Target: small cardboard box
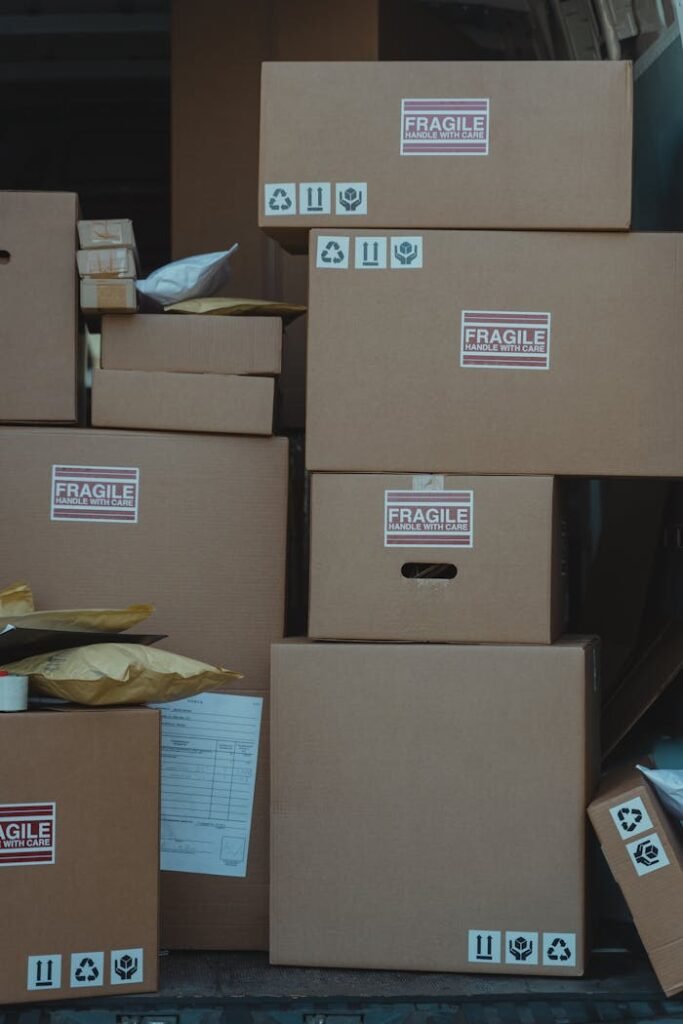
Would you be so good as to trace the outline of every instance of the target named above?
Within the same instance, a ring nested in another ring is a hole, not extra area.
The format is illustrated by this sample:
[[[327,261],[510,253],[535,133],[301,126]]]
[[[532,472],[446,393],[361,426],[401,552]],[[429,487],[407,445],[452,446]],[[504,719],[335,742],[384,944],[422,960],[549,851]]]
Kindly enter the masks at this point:
[[[683,476],[683,410],[678,383],[683,375],[683,323],[680,312],[678,267],[683,264],[683,234],[455,231],[368,234],[345,231],[333,235],[312,232],[309,317],[307,467],[315,471],[412,473],[417,468],[437,468],[441,472],[489,474],[674,477]]]
[[[589,809],[589,815],[610,868],[623,893],[655,972],[666,995],[671,996],[683,991],[683,848],[680,836],[647,781],[635,768],[616,769],[604,779]]]
[[[282,352],[282,321],[275,317],[154,314],[138,315],[132,318],[104,317],[102,324],[102,368],[107,369],[274,376],[280,373]]]
[[[586,806],[592,795],[597,763],[597,653],[593,643],[576,639],[551,646],[276,643],[272,650],[271,959],[275,964],[382,969],[554,975],[581,975],[585,962],[585,880]]]
[[[259,225],[291,251],[306,251],[310,228],[402,228],[407,235],[426,228],[571,229],[595,230],[628,228],[631,214],[632,75],[630,62],[518,61],[440,62],[353,62],[264,63],[262,68]]]
[[[272,378],[216,374],[178,373],[95,369],[93,374],[91,415],[93,426],[139,429],[250,435],[271,435],[273,430],[274,382]]]
[[[137,297],[135,281],[130,279],[113,279],[83,278],[80,283],[80,302],[83,313],[88,314],[115,313],[134,313],[137,309]]]
[[[107,249],[82,249],[77,252],[77,264],[80,277],[97,278],[136,278],[137,271],[135,255],[132,249],[122,247]]]
[[[78,225],[79,242],[82,249],[88,249],[111,248],[123,246],[134,249],[136,244],[132,221],[124,218],[103,220],[79,220]]]
[[[5,925],[0,931],[0,1004],[81,998],[155,991],[158,986],[159,744],[159,713],[139,708],[97,710],[67,709],[0,715],[0,897]]]
[[[80,366],[78,339],[77,273],[75,261],[78,196],[68,193],[3,192],[0,196],[0,350],[2,356],[2,399],[0,403],[0,422],[51,422],[74,423],[77,418],[77,394]]]
[[[561,559],[554,479],[546,477],[477,477],[314,474],[312,480],[309,636],[319,639],[467,642],[552,643],[563,627]]]

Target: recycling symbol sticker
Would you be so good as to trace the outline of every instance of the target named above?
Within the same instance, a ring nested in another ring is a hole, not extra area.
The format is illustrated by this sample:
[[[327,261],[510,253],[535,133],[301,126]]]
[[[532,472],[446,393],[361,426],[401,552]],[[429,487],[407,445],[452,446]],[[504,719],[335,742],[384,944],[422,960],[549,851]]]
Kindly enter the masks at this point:
[[[538,932],[506,932],[505,947],[505,963],[510,964],[515,964],[520,966],[538,964]]]
[[[658,833],[653,833],[644,838],[628,843],[626,847],[638,876],[644,876],[669,865],[670,862]]]
[[[622,836],[627,837],[634,836],[652,829],[653,824],[641,797],[635,797],[630,800],[610,808],[610,813],[617,829]]]
[[[75,988],[103,986],[104,952],[84,952],[71,954],[70,987]]]
[[[326,236],[322,235],[317,238],[316,261],[316,268],[348,269],[349,259],[350,241],[348,236]]]
[[[142,948],[132,948],[130,949],[114,950],[111,954],[111,964],[110,981],[112,985],[133,984],[142,983],[144,976],[144,956]]]
[[[568,968],[576,966],[576,933],[543,933],[543,965],[547,966]]]
[[[264,185],[265,201],[265,211],[267,215],[275,216],[290,215],[296,214],[296,185],[293,183],[272,183]]]

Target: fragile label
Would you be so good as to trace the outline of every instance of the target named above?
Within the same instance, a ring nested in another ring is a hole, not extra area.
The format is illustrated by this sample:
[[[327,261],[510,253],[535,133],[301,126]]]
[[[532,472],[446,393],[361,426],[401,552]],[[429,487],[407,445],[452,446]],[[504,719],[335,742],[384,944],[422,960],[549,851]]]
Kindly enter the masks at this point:
[[[40,864],[53,864],[55,859],[56,808],[54,803],[32,803],[28,804],[0,804],[0,866],[26,866]]]
[[[487,155],[489,150],[489,99],[454,99],[442,98],[438,99],[403,99],[401,113],[401,155]]]
[[[461,319],[461,353],[460,366],[465,367],[527,369],[534,370],[545,370],[549,369],[551,326],[551,314],[546,312],[525,312],[464,310]]]
[[[473,548],[473,491],[408,491],[385,491],[385,546],[414,547],[446,547]]]
[[[53,466],[52,481],[51,520],[111,523],[136,523],[138,519],[139,485],[139,470],[134,468],[76,466]]]

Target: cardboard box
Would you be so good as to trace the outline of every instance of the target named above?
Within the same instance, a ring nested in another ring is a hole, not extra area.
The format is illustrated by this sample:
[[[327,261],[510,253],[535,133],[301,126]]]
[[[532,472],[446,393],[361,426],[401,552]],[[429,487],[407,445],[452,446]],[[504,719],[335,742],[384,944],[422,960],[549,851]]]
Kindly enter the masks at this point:
[[[134,251],[129,248],[119,247],[108,249],[82,249],[77,252],[77,264],[80,277],[99,278],[137,278],[137,269]]]
[[[0,901],[7,926],[0,931],[0,1004],[83,998],[155,991],[158,986],[159,713],[141,708],[94,710],[68,708],[0,716]]]
[[[217,374],[176,373],[95,369],[93,374],[91,415],[93,426],[156,430],[253,435],[271,435],[273,430],[274,381],[270,378]]]
[[[3,393],[0,409],[0,422],[75,422],[77,418],[77,394],[79,371],[77,278],[75,262],[78,196],[68,193],[0,192],[0,341]]]
[[[135,238],[132,221],[124,218],[117,218],[105,220],[79,220],[78,225],[78,233],[81,249],[90,249],[111,248],[123,246],[135,249]]]
[[[681,476],[683,472],[683,415],[677,383],[683,371],[683,337],[678,299],[678,268],[683,258],[683,236],[671,234],[447,232],[370,236],[348,231],[333,237],[314,232],[310,276],[307,465],[312,470],[414,472],[418,468],[460,473],[610,476]],[[375,257],[387,259],[387,269],[366,269],[358,265]]]
[[[102,369],[275,376],[280,373],[282,350],[282,323],[279,318],[251,316],[170,315],[139,315],[132,318],[104,317],[102,324]]]
[[[309,636],[320,639],[466,642],[551,643],[564,627],[559,522],[553,478],[362,475],[315,474],[312,479],[310,597]]]
[[[585,808],[591,796],[596,766],[597,659],[594,644],[576,639],[549,646],[488,646],[404,644],[313,644],[301,641],[273,645],[272,658],[271,962],[284,964],[338,967],[558,975],[581,975],[585,961]]]
[[[671,996],[683,991],[683,850],[680,837],[650,786],[637,769],[618,769],[606,777],[589,809],[589,815],[610,868],[623,893],[657,977],[666,995]]]
[[[83,278],[80,283],[80,303],[83,313],[88,314],[113,313],[134,313],[137,309],[137,297],[135,281],[128,279],[113,279]]]
[[[406,234],[427,228],[565,229],[628,229],[631,212],[632,114],[632,75],[630,62],[487,61],[483,62],[388,62],[264,63],[262,73],[259,185],[259,226],[293,253],[306,251],[310,228],[402,228]],[[353,126],[352,132],[339,131],[339,125]]]

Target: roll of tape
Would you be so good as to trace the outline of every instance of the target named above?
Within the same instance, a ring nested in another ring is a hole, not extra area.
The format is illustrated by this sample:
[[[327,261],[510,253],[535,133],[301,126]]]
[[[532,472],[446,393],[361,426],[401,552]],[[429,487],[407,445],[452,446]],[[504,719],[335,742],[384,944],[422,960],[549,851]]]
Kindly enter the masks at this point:
[[[27,710],[28,700],[28,680],[27,676],[21,676],[0,672],[0,713],[22,711]]]

